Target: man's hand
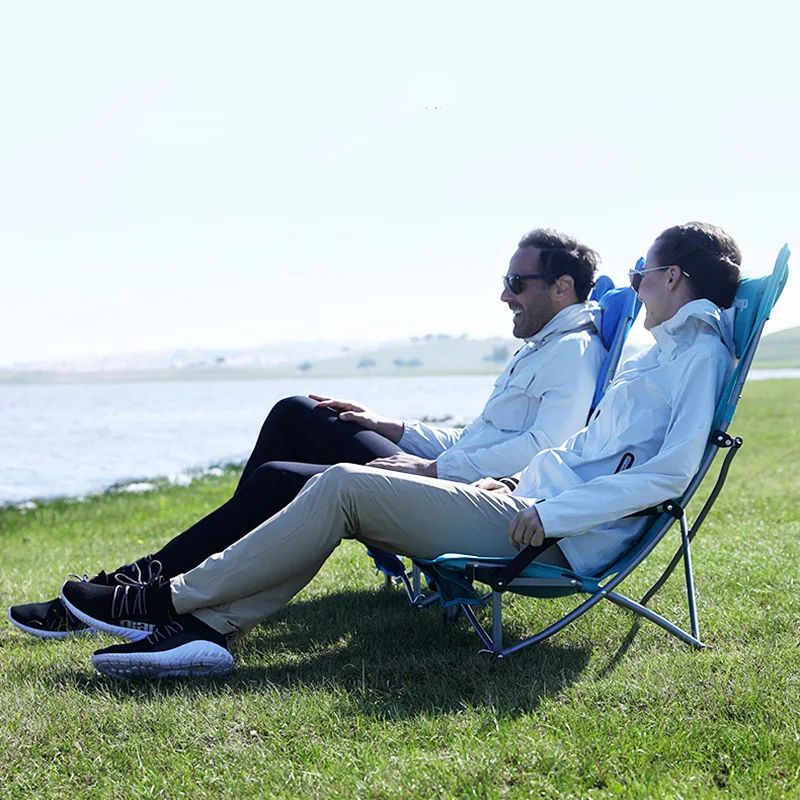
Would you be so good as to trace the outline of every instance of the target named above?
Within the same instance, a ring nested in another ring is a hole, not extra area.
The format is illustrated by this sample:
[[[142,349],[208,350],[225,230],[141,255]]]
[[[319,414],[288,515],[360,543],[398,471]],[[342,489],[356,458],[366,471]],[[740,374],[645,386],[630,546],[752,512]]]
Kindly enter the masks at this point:
[[[328,408],[339,413],[339,419],[345,422],[353,422],[367,429],[377,432],[396,444],[401,440],[404,430],[403,422],[380,416],[368,409],[352,402],[310,394],[310,398],[318,402],[318,407]]]
[[[509,539],[514,547],[519,550],[528,545],[541,546],[545,538],[545,532],[537,510],[534,505],[518,513],[509,527]]]
[[[490,477],[482,478],[472,484],[477,488],[501,494],[511,494],[511,489],[505,484]]]
[[[436,462],[433,460],[426,459],[405,453],[398,453],[394,455],[386,458],[375,459],[366,465],[372,467],[381,469],[400,472],[434,478],[437,477]]]

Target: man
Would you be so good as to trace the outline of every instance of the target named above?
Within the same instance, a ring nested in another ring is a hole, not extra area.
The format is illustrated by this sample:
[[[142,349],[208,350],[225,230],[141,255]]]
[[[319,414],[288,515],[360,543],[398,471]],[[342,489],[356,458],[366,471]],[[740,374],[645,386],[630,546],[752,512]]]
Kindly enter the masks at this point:
[[[355,404],[321,397],[284,399],[275,405],[266,420],[232,499],[166,544],[161,550],[109,573],[101,572],[90,582],[114,586],[118,577],[141,579],[157,561],[162,575],[169,578],[192,569],[210,555],[226,548],[290,503],[310,478],[336,463],[368,464],[383,469],[468,483],[487,476],[500,477],[520,471],[537,452],[558,444],[584,425],[605,351],[595,325],[596,307],[586,301],[594,281],[598,254],[571,237],[547,229],[535,229],[523,237],[510,262],[501,298],[513,313],[513,336],[526,340],[499,378],[482,414],[462,430],[432,427],[421,422],[384,419]],[[11,607],[9,620],[24,631],[40,638],[61,638],[87,629],[66,612],[59,598],[48,602]]]
[[[585,303],[593,284],[596,255],[569,238],[551,231],[535,230],[524,236],[510,262],[501,298],[513,313],[513,335],[526,341],[500,376],[482,414],[463,429],[432,427],[421,422],[383,419],[355,404],[314,396],[322,406],[339,411],[341,421],[352,421],[377,432],[398,445],[402,452],[370,462],[370,466],[467,483],[489,476],[500,477],[522,470],[537,451],[555,446],[584,425],[588,413],[587,392],[593,392],[605,352],[596,335],[594,308]]]
[[[97,651],[92,657],[96,669],[116,677],[227,674],[234,665],[227,644],[284,605],[311,580],[343,538],[352,537],[365,544],[416,557],[433,558],[446,552],[468,552],[478,556],[512,557],[519,547],[541,547],[537,560],[596,575],[622,555],[641,534],[647,520],[628,515],[682,494],[700,465],[718,400],[733,368],[732,312],[721,311],[733,304],[742,256],[734,240],[721,229],[701,222],[665,229],[649,249],[645,265],[630,277],[647,311],[645,322],[656,342],[624,364],[587,426],[562,445],[535,455],[514,493],[490,480],[473,486],[345,464],[335,466],[313,479],[291,504],[223,552],[216,554],[188,573],[133,586],[104,587],[69,580],[62,589],[62,600],[86,623],[132,640],[130,624],[155,626],[148,638]]]

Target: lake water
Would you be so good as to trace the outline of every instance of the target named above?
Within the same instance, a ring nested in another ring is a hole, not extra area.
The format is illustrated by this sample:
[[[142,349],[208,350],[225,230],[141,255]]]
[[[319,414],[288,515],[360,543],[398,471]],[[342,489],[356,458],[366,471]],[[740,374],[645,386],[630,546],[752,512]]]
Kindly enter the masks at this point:
[[[464,423],[479,414],[495,380],[492,375],[391,378],[316,379],[308,377],[281,380],[44,385],[0,385],[0,505],[56,496],[79,496],[100,491],[112,485],[163,476],[178,481],[186,480],[186,472],[214,465],[244,461],[252,447],[264,418],[275,402],[288,395],[314,393],[355,400],[386,415],[401,418],[452,418],[451,422]],[[752,371],[751,379],[776,378],[800,378],[800,370]]]
[[[0,385],[0,505],[56,496],[77,496],[100,491],[114,484],[164,476],[181,479],[187,470],[245,460],[255,442],[263,420],[275,402],[286,396],[313,393],[355,400],[386,415],[401,418],[450,418],[462,424],[478,414],[495,381],[492,375],[434,377],[264,380],[44,385]]]

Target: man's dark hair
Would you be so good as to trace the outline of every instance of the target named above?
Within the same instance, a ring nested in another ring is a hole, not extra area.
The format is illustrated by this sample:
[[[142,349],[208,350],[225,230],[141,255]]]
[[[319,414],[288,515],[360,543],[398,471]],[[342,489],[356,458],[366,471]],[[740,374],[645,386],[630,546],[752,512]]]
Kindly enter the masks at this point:
[[[676,265],[687,273],[689,285],[696,299],[706,298],[723,308],[729,308],[733,302],[740,278],[741,253],[734,239],[719,227],[706,223],[691,222],[666,229],[656,239],[656,252],[660,266]]]
[[[593,286],[596,269],[600,259],[596,252],[573,238],[551,229],[534,229],[523,236],[518,245],[519,249],[530,248],[540,249],[539,264],[539,271],[554,281],[565,273],[573,278],[574,288],[579,302],[585,302]]]

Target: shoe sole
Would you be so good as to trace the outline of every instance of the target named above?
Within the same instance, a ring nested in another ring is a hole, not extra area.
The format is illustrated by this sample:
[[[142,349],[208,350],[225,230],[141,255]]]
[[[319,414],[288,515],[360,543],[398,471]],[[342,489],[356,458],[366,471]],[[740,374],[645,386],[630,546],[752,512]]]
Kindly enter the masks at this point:
[[[154,629],[154,625],[146,625],[142,623],[144,629],[140,629],[115,625],[92,617],[82,611],[65,598],[62,590],[60,597],[62,602],[71,613],[88,626],[104,633],[124,638],[130,641],[137,642],[147,637]]]
[[[92,654],[92,664],[100,672],[116,679],[189,677],[196,678],[227,676],[232,671],[234,663],[231,653],[221,646],[209,641],[193,641],[167,651],[131,653],[110,653]]]
[[[65,639],[74,636],[93,634],[98,631],[90,627],[75,630],[65,631],[49,631],[37,628],[33,628],[25,625],[14,618],[11,613],[11,607],[7,612],[7,616],[10,622],[18,629],[34,637],[42,639]]]

